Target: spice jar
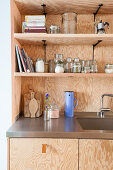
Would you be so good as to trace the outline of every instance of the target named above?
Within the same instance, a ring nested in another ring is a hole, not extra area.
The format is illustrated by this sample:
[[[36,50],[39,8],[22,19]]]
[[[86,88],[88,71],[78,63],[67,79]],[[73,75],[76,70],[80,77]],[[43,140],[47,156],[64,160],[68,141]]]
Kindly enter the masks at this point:
[[[49,60],[49,73],[54,73],[55,71],[55,64],[54,60]]]
[[[63,54],[55,54],[55,73],[63,73],[64,71],[64,63]]]
[[[60,27],[56,25],[51,25],[49,29],[50,29],[49,32],[51,34],[56,34],[60,33]]]
[[[72,57],[71,59],[70,57],[66,59],[64,69],[65,67],[65,73],[72,73],[73,71],[73,64]]]
[[[64,13],[62,17],[63,17],[63,33],[66,34],[73,34],[77,33],[76,29],[77,25],[77,14],[75,13]]]
[[[49,69],[49,65],[48,62],[45,62],[44,65],[44,72],[47,73],[48,73]]]
[[[113,73],[113,64],[106,64],[105,67],[105,73]]]
[[[36,72],[38,72],[43,73],[44,71],[44,63],[43,59],[39,58],[38,58],[36,62],[35,68]]]
[[[80,73],[81,71],[81,66],[80,59],[78,58],[74,58],[73,68],[73,72],[76,73]]]

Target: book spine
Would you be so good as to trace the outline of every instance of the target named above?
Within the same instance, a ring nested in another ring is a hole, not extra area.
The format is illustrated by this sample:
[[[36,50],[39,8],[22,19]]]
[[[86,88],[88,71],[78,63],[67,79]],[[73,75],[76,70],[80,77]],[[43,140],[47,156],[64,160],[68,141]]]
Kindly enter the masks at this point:
[[[22,49],[21,47],[21,52],[25,65],[27,72],[30,72],[27,62],[26,57],[24,51],[23,47]]]
[[[18,49],[18,45],[15,46],[16,50],[16,54],[18,63],[19,71],[22,72],[22,68],[20,59]]]
[[[32,71],[29,60],[27,53],[25,53],[27,62],[30,72],[32,72]]]
[[[28,56],[29,64],[30,62],[31,72],[34,72],[33,62],[31,58]]]
[[[23,56],[22,56],[20,47],[18,47],[19,51],[22,64],[25,72],[27,72],[23,58]]]
[[[38,21],[45,21],[45,15],[30,15],[32,16],[27,15],[26,17],[25,15],[25,21],[29,21],[33,20]]]
[[[25,32],[28,33],[47,33],[47,31],[45,30],[31,29],[25,29]]]
[[[28,22],[27,21],[26,26],[31,27],[45,27],[45,22]]]

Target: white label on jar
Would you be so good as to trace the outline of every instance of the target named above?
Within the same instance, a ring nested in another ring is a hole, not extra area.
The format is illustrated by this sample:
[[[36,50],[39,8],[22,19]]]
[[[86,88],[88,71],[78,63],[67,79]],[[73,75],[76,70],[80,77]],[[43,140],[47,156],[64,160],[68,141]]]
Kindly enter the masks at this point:
[[[36,72],[40,72],[43,73],[44,71],[44,61],[42,60],[38,61],[36,63]]]
[[[55,71],[55,73],[64,73],[64,68],[60,66],[56,66]]]

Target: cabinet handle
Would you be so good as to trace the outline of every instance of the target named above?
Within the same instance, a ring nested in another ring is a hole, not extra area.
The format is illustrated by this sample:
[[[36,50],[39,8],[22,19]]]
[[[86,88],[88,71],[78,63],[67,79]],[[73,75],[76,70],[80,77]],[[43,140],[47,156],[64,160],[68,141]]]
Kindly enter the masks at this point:
[[[46,144],[42,144],[42,153],[46,153]]]

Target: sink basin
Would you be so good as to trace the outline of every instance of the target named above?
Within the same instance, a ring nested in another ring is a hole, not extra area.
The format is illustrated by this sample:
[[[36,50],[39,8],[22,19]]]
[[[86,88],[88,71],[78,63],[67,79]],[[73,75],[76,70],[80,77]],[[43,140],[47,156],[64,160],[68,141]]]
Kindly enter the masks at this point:
[[[78,118],[78,121],[80,125],[82,128],[82,129],[87,130],[113,130],[113,118]]]

